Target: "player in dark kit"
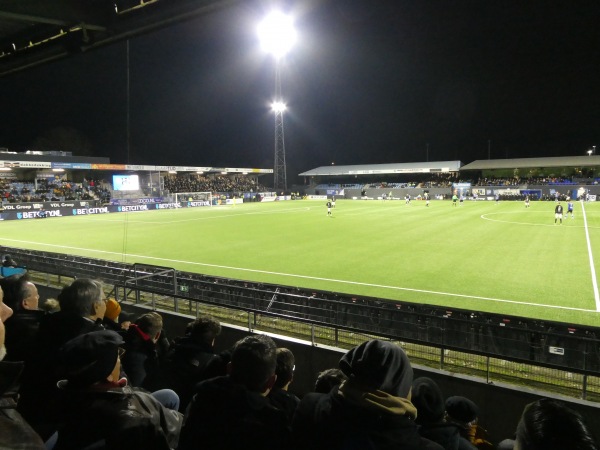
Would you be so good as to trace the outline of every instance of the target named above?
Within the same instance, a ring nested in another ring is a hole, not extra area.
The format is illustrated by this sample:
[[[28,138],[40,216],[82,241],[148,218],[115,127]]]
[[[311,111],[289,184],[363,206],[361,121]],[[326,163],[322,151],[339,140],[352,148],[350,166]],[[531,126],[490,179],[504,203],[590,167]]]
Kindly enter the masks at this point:
[[[557,223],[557,219],[560,219],[560,224],[562,224],[563,212],[563,207],[559,201],[556,206],[555,209],[555,224]]]
[[[326,203],[327,209],[327,215],[330,216],[332,215],[331,211],[332,205],[331,201],[329,201]]]

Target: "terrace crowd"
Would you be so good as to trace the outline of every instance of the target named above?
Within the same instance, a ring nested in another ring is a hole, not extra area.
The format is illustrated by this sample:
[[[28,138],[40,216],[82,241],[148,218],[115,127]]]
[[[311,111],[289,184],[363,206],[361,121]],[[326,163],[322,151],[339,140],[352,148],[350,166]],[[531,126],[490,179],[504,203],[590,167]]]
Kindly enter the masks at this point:
[[[0,395],[0,448],[55,449],[228,449],[290,449],[294,450],[391,449],[465,450],[484,449],[553,450],[571,448],[594,450],[598,447],[582,416],[559,401],[541,399],[526,406],[514,435],[494,446],[488,439],[482,422],[480,406],[463,396],[444,393],[431,378],[414,378],[410,361],[401,346],[383,340],[368,340],[347,351],[336,366],[314,375],[314,390],[300,398],[293,394],[294,374],[307,370],[288,348],[279,347],[267,335],[248,335],[220,354],[215,351],[222,324],[206,314],[190,321],[183,336],[167,337],[160,313],[149,312],[135,316],[124,313],[116,300],[106,298],[100,282],[82,278],[63,288],[56,301],[41,302],[36,286],[25,273],[0,279],[0,372],[2,379]]]
[[[209,177],[199,174],[173,174],[165,177],[164,181],[165,189],[172,193],[191,192],[211,192],[215,193],[234,192],[263,192],[271,190],[258,182],[252,178],[241,176],[227,177],[223,176]]]

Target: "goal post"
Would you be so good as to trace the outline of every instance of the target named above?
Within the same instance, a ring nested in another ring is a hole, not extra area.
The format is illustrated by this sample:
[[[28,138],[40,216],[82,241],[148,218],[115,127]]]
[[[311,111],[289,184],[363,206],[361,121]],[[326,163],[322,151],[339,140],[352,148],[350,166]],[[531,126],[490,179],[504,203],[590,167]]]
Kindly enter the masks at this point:
[[[182,202],[186,202],[190,201],[195,202],[208,202],[208,206],[212,206],[212,192],[182,192],[180,193],[175,193],[175,202],[179,203]]]

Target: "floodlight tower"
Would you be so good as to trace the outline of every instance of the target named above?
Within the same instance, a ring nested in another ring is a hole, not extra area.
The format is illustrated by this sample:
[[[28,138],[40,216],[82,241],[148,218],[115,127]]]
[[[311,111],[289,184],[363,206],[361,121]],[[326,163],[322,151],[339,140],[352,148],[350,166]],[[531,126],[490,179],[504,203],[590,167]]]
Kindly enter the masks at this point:
[[[281,82],[281,69],[284,57],[288,52],[296,40],[296,34],[293,24],[292,19],[280,12],[274,11],[269,14],[259,25],[258,30],[259,37],[262,46],[265,51],[273,56],[275,63],[275,98],[272,104],[272,110],[275,114],[275,139],[274,162],[274,188],[276,191],[287,190],[286,165],[283,120],[283,114],[286,109],[285,103],[283,100]]]

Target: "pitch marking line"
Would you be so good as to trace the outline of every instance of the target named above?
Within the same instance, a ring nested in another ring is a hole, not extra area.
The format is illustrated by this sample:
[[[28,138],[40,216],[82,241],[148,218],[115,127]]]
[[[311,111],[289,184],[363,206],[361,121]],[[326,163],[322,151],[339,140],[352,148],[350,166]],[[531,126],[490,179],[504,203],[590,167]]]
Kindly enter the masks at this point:
[[[5,241],[41,245],[49,247],[57,247],[63,249],[77,250],[105,254],[124,256],[131,258],[137,258],[158,261],[187,264],[192,265],[217,268],[243,272],[248,272],[313,280],[349,285],[353,285],[382,288],[391,290],[411,292],[431,294],[441,296],[489,301],[519,305],[525,305],[537,307],[586,312],[599,312],[598,310],[542,304],[487,297],[442,292],[436,291],[407,288],[368,283],[302,275],[284,273],[244,268],[239,268],[228,266],[164,258],[132,254],[125,254],[109,251],[42,243],[38,242],[0,238],[0,241]]]
[[[586,239],[588,251],[590,267],[591,271],[592,283],[594,294],[596,306],[596,311],[600,313],[600,297],[596,275],[595,267],[594,263],[592,250],[587,221],[585,206],[583,201],[581,201],[581,208],[583,217]]]

